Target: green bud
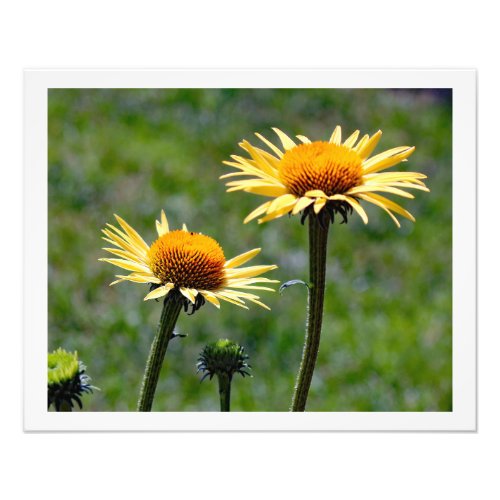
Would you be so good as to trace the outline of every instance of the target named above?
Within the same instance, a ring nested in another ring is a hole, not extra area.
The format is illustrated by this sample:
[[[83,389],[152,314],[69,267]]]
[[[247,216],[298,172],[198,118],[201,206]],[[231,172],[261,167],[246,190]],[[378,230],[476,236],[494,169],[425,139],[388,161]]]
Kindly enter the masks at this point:
[[[60,348],[48,354],[48,409],[53,404],[56,411],[71,411],[75,401],[82,409],[82,404],[80,396],[85,393],[92,393],[94,388],[90,383],[91,379],[85,372],[86,368],[84,364],[78,360],[78,352],[70,353]]]
[[[231,379],[234,373],[240,373],[243,377],[246,375],[251,376],[247,370],[251,368],[247,362],[248,358],[244,351],[243,347],[227,339],[221,339],[205,346],[198,360],[197,367],[199,372],[201,371],[205,373],[202,379],[203,380],[208,376],[211,380],[214,375],[222,376],[225,375]]]

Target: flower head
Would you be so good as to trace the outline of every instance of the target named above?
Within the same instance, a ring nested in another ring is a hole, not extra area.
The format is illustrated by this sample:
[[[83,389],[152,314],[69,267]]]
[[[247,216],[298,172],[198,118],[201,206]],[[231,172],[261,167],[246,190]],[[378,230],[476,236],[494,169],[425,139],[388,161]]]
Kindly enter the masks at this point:
[[[86,367],[79,361],[77,352],[70,353],[60,348],[48,354],[48,409],[53,403],[57,412],[65,403],[69,408],[73,408],[73,400],[77,403],[80,408],[82,408],[82,403],[80,397],[83,393],[91,393],[93,388],[90,384],[90,378],[85,373]]]
[[[251,376],[247,370],[251,367],[247,364],[248,356],[240,345],[227,339],[221,339],[205,346],[198,360],[197,367],[199,371],[206,372],[202,379],[203,380],[208,376],[211,380],[214,375],[220,376],[225,375],[231,379],[235,373],[240,373],[243,377],[246,375]]]
[[[260,290],[275,291],[260,284],[266,283],[277,283],[277,281],[258,276],[277,267],[276,265],[262,265],[246,267],[238,267],[255,257],[262,249],[256,248],[227,261],[221,247],[213,238],[199,233],[189,232],[184,224],[182,230],[170,230],[164,210],[159,221],[155,221],[158,237],[150,246],[128,223],[115,214],[120,229],[110,224],[103,230],[104,240],[115,246],[103,249],[120,258],[102,258],[101,260],[132,272],[127,275],[117,275],[118,279],[110,285],[125,281],[150,284],[152,290],[146,295],[144,300],[155,299],[162,297],[182,300],[186,310],[190,304],[193,312],[207,301],[219,308],[221,299],[247,309],[244,299],[255,303],[267,309],[270,309],[258,300],[259,296],[243,290]]]
[[[365,135],[357,142],[359,134],[358,130],[341,143],[341,129],[338,125],[328,141],[310,141],[306,136],[298,135],[299,145],[279,129],[274,128],[283,146],[284,152],[258,133],[258,137],[273,153],[255,147],[245,140],[239,144],[251,157],[232,156],[232,160],[223,163],[239,170],[222,176],[220,178],[244,177],[227,182],[228,192],[241,190],[247,192],[274,198],[259,206],[246,217],[245,223],[260,216],[259,223],[271,220],[289,213],[293,215],[303,212],[303,219],[309,215],[316,215],[322,221],[334,218],[335,213],[339,213],[346,223],[348,214],[356,211],[366,224],[369,218],[359,201],[367,201],[381,208],[388,213],[399,228],[400,224],[394,213],[413,221],[414,217],[402,207],[379,193],[391,194],[411,199],[415,196],[405,190],[412,189],[429,191],[422,180],[427,176],[414,172],[381,172],[407,159],[414,151],[415,147],[403,146],[394,148],[369,158],[383,134],[380,130],[371,136]]]

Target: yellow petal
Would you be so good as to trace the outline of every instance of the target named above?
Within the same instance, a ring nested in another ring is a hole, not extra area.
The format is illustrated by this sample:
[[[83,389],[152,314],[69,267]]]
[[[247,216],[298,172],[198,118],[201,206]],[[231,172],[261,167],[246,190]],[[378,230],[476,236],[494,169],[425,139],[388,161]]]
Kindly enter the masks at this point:
[[[246,285],[248,285],[258,283],[278,283],[281,281],[277,280],[272,280],[267,278],[261,277],[253,277],[251,278],[228,278],[227,282],[227,286]]]
[[[160,280],[153,275],[144,275],[132,273],[132,274],[124,276],[123,275],[119,275],[115,276],[121,279],[138,283],[151,283],[160,284],[162,280]]]
[[[426,192],[430,192],[429,188],[428,188],[424,185],[414,183],[410,182],[389,182],[388,181],[387,186],[392,187],[402,187],[406,189],[415,189],[420,190]]]
[[[293,208],[292,213],[292,215],[295,215],[315,201],[314,198],[305,197],[301,197],[296,203]]]
[[[313,208],[315,213],[318,214],[325,205],[327,201],[327,200],[323,198],[319,198],[314,202],[314,206]]]
[[[340,126],[336,126],[330,138],[329,142],[335,144],[340,145],[341,141],[341,128]]]
[[[356,146],[352,148],[354,149],[353,150],[359,153],[359,152],[365,145],[369,139],[369,135],[367,134],[365,134],[360,140]]]
[[[367,182],[370,181],[378,182],[382,180],[398,180],[396,181],[405,180],[412,180],[425,179],[428,177],[424,174],[415,172],[390,172],[378,173],[364,174],[363,177]]]
[[[224,267],[229,268],[233,268],[243,264],[247,262],[257,255],[261,250],[261,248],[256,248],[254,249],[246,252],[240,255],[233,258],[226,262]]]
[[[368,217],[365,211],[359,203],[358,201],[351,197],[347,196],[346,195],[346,200],[353,208],[356,211],[366,225],[368,222]]]
[[[305,197],[314,198],[327,198],[327,196],[322,190],[316,189],[317,190],[313,190],[307,191],[304,195]]]
[[[283,158],[283,152],[267,139],[259,133],[255,133],[255,135],[271,149],[279,158]]]
[[[216,296],[206,291],[202,291],[200,292],[205,299],[219,309],[220,309],[220,303]]]
[[[111,224],[107,223],[108,228],[101,231],[114,241],[116,245],[122,248],[130,251],[135,254],[140,255],[147,255],[149,249],[146,250],[140,245],[126,234]]]
[[[146,261],[143,257],[128,251],[112,248],[105,247],[103,250],[123,258],[127,260],[131,260],[140,264],[142,264],[146,265]]]
[[[271,310],[271,308],[266,305],[258,300],[254,299],[247,299],[254,303],[262,307],[267,310]]]
[[[311,143],[310,139],[305,136],[301,135],[296,135],[296,136],[302,143],[307,144]]]
[[[183,224],[182,229],[183,231],[188,232],[188,230],[186,224]]]
[[[144,250],[147,251],[149,250],[149,246],[143,239],[136,230],[135,230],[123,219],[116,214],[114,215],[120,225],[129,236],[135,242]]]
[[[275,292],[276,290],[272,288],[259,286],[255,285],[241,285],[229,283],[227,285],[233,288],[242,289],[259,290]]]
[[[264,213],[272,202],[268,201],[258,207],[249,214],[243,221],[245,224]]]
[[[164,296],[168,294],[173,287],[173,285],[169,284],[168,284],[161,287],[157,288],[149,293],[144,297],[144,301],[159,298]]]
[[[391,186],[381,185],[368,184],[360,186],[349,189],[346,194],[354,194],[366,192],[377,192],[377,191],[390,193],[398,195],[406,198],[413,199],[414,197],[413,195],[402,190],[397,188],[389,187]]]
[[[273,126],[272,130],[277,134],[280,139],[285,150],[288,150],[293,148],[297,145],[296,144],[292,139],[279,129]]]
[[[281,196],[272,201],[270,205],[267,210],[267,214],[281,209],[288,206],[295,204],[297,198],[294,194],[286,194]]]
[[[343,145],[350,148],[354,145],[359,135],[360,132],[361,131],[357,130],[347,138]]]
[[[245,306],[243,301],[238,301],[224,294],[224,292],[215,292],[214,294],[216,297],[226,301],[243,308],[248,310],[248,308],[246,305]]]
[[[282,216],[291,212],[291,207],[293,206],[293,202],[291,202],[290,205],[286,205],[286,206],[280,209],[268,214],[260,219],[258,221],[259,224],[272,220],[276,218],[282,217]]]
[[[229,187],[228,192],[249,188],[258,187],[283,187],[283,184],[279,181],[275,179],[271,180],[259,178],[255,178],[253,179],[241,179],[233,181],[227,182],[225,186]]]
[[[278,186],[261,186],[259,187],[249,187],[244,189],[245,192],[247,192],[264,196],[276,197],[282,195],[287,194],[287,188],[283,186],[284,187]]]
[[[121,268],[133,271],[136,271],[144,273],[151,273],[149,267],[137,263],[132,261],[122,259],[106,258],[102,258],[98,260],[100,261],[107,262]]]
[[[414,151],[416,147],[410,147],[404,146],[402,147],[394,148],[369,159],[363,163],[363,174],[373,173],[381,170],[389,168],[399,163],[409,157]]]
[[[373,193],[367,194],[360,194],[356,196],[370,202],[378,206],[387,208],[412,221],[415,222],[413,215],[394,202],[380,195]]]
[[[156,220],[156,224],[157,232],[160,237],[169,232],[169,228],[168,221],[166,217],[166,215],[163,209],[162,208],[160,222]]]
[[[254,147],[247,141],[241,141],[240,146],[248,152],[255,160],[258,167],[262,170],[268,174],[275,176],[277,175],[277,170],[273,165],[271,160],[269,160],[264,151]]]
[[[371,136],[361,148],[358,143],[358,147],[357,151],[359,155],[362,159],[368,158],[375,148],[380,140],[382,134],[382,130],[378,130],[372,137]]]
[[[183,295],[194,304],[195,302],[195,296],[191,289],[186,288],[184,287],[180,287],[179,289],[182,295]]]
[[[236,278],[249,278],[254,277],[269,271],[276,269],[278,267],[275,265],[261,265],[257,266],[252,266],[244,268],[230,269],[226,269],[226,275],[229,279]]]
[[[114,285],[125,281],[127,281],[123,278],[116,280],[110,283],[109,286],[114,286]]]

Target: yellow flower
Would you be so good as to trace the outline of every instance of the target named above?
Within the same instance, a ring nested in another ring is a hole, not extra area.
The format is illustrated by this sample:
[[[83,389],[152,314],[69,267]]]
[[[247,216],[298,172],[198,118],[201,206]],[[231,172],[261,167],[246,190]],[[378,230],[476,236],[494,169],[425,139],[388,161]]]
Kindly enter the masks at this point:
[[[259,206],[246,217],[245,223],[260,216],[259,223],[271,220],[289,213],[293,215],[303,211],[305,217],[311,213],[319,214],[324,208],[332,219],[335,212],[340,213],[346,222],[348,212],[356,211],[366,224],[369,219],[359,200],[367,201],[381,208],[390,215],[396,225],[400,225],[393,212],[413,221],[414,217],[402,207],[379,193],[386,193],[408,198],[415,197],[405,190],[412,189],[429,191],[422,181],[427,176],[414,172],[381,172],[407,159],[414,151],[415,147],[403,146],[394,148],[369,158],[383,134],[380,130],[371,136],[365,134],[356,145],[359,134],[358,129],[342,143],[340,126],[337,126],[328,141],[311,142],[306,136],[298,135],[299,145],[279,129],[273,128],[281,141],[284,152],[258,133],[257,137],[269,147],[273,154],[251,145],[246,139],[239,144],[251,157],[232,156],[233,161],[223,162],[240,170],[221,176],[221,178],[244,177],[227,183],[228,191],[243,191],[274,198]]]
[[[276,265],[262,265],[247,267],[238,267],[255,257],[262,249],[256,248],[226,261],[222,248],[214,239],[200,233],[189,232],[184,224],[182,230],[170,231],[165,213],[162,209],[160,221],[156,221],[158,237],[150,246],[144,240],[130,225],[117,215],[115,215],[121,229],[109,224],[102,231],[106,237],[102,238],[116,247],[103,249],[120,258],[106,258],[98,259],[132,272],[127,275],[116,275],[118,279],[110,285],[125,281],[150,284],[153,289],[146,295],[144,300],[154,299],[166,296],[174,290],[183,295],[186,306],[191,302],[194,311],[207,301],[220,308],[219,299],[247,308],[243,299],[253,302],[267,309],[270,309],[258,300],[259,296],[242,290],[275,290],[255,284],[279,282],[258,276],[277,267]]]

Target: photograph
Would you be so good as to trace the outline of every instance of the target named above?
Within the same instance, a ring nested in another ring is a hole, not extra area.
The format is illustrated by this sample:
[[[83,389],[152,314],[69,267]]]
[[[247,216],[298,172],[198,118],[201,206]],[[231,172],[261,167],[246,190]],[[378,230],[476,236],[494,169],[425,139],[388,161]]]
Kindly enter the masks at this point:
[[[452,129],[453,89],[446,88],[50,88],[47,96],[48,162],[48,410],[52,412],[449,412],[453,411],[452,356]]]

